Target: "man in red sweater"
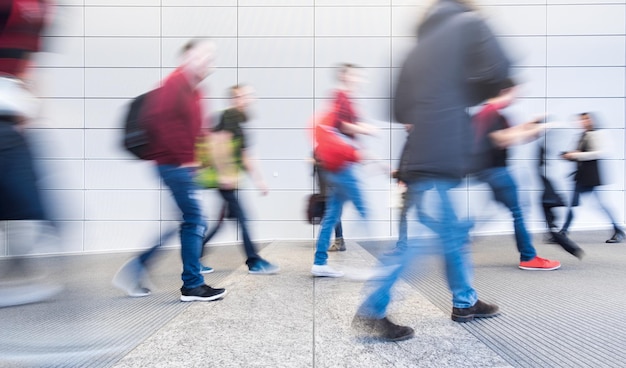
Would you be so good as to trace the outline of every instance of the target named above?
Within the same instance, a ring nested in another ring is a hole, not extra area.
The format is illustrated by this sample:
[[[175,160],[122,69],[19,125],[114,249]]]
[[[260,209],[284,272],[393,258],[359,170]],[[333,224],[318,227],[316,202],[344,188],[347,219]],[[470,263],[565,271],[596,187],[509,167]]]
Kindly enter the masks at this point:
[[[155,162],[162,180],[170,190],[182,214],[183,221],[181,225],[181,254],[183,266],[181,296],[181,301],[209,301],[219,299],[226,294],[226,289],[215,289],[205,284],[201,271],[200,257],[203,244],[203,237],[207,229],[206,223],[202,213],[199,197],[199,190],[194,181],[195,169],[199,166],[194,155],[196,142],[203,135],[202,124],[203,115],[201,105],[201,95],[196,86],[212,72],[213,66],[214,43],[207,41],[192,41],[185,46],[181,65],[164,80],[162,87],[149,103],[149,110],[152,115],[150,132],[152,152],[151,157]]]

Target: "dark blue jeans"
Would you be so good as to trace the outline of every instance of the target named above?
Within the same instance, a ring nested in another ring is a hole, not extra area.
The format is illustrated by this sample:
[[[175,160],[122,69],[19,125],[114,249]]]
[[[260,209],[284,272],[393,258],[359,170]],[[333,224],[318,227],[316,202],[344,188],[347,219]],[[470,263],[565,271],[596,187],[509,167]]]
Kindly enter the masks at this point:
[[[238,220],[238,224],[240,228],[243,239],[243,244],[247,259],[246,264],[250,266],[261,259],[258,254],[256,248],[251,240],[247,226],[247,219],[243,210],[239,203],[236,190],[230,190],[220,189],[219,191],[222,197],[227,203],[230,215]]]
[[[204,279],[200,271],[201,267],[200,260],[203,243],[203,237],[207,229],[206,223],[201,211],[200,192],[194,181],[194,168],[185,168],[172,165],[159,165],[158,170],[161,177],[166,186],[170,189],[176,203],[182,213],[182,223],[180,228],[181,246],[181,255],[183,266],[182,279],[184,288],[194,288],[204,284]]]
[[[31,150],[24,136],[16,130],[13,124],[0,121],[0,220],[45,220],[46,216],[34,166]]]
[[[489,185],[494,195],[495,200],[506,206],[511,212],[514,222],[514,229],[517,248],[520,253],[520,261],[527,261],[532,260],[536,255],[536,251],[532,243],[531,238],[525,226],[522,211],[519,203],[516,184],[506,167],[498,167],[483,170],[476,174],[476,177]]]

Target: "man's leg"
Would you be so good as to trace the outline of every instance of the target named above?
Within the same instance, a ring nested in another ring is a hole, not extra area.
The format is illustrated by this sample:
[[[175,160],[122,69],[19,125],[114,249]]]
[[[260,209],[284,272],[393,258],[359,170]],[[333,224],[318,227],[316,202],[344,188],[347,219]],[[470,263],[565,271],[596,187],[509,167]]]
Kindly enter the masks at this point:
[[[202,249],[202,240],[207,228],[201,210],[201,205],[198,199],[200,195],[199,190],[194,183],[192,169],[176,167],[169,165],[160,165],[159,171],[164,182],[170,189],[176,203],[182,213],[183,219],[180,232],[181,240],[181,256],[183,264],[183,271],[182,275],[183,287],[189,289],[195,288],[204,284],[204,279],[200,272],[201,267],[200,260]]]
[[[249,266],[257,261],[261,259],[249,235],[245,214],[237,198],[237,194],[235,190],[226,190],[220,189],[219,191],[224,200],[228,203],[228,207],[230,212],[230,215],[238,220],[238,226],[240,227],[242,235],[244,248],[247,257],[246,264]]]
[[[485,170],[483,175],[481,172],[480,179],[486,182],[491,188],[494,194],[495,199],[507,207],[511,213],[514,221],[514,228],[517,248],[520,254],[520,261],[530,261],[536,257],[536,251],[534,247],[530,236],[525,226],[522,210],[519,203],[516,184],[506,167]]]

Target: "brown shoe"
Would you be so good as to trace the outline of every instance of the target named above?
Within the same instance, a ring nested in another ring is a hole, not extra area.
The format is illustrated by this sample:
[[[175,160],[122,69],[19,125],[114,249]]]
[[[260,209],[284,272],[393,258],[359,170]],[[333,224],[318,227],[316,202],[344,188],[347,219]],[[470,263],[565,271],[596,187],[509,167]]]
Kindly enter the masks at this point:
[[[372,318],[357,315],[353,318],[352,327],[367,333],[374,334],[379,337],[389,341],[399,341],[411,338],[414,336],[414,331],[412,327],[398,325],[392,322],[386,317],[379,319]]]
[[[479,300],[471,307],[467,308],[458,308],[454,307],[452,312],[451,319],[456,322],[467,322],[472,320],[475,318],[488,318],[496,316],[499,314],[499,310],[498,306],[485,303]]]

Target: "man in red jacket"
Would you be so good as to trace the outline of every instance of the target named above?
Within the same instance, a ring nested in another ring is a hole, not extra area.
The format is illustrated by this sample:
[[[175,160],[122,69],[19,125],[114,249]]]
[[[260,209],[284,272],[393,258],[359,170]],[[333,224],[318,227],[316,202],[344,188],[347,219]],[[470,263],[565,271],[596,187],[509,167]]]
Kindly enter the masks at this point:
[[[150,151],[147,157],[156,163],[159,174],[164,183],[170,190],[177,205],[182,213],[182,223],[180,228],[181,244],[181,256],[183,265],[181,295],[181,301],[209,301],[219,299],[225,295],[226,289],[214,289],[204,283],[200,260],[203,244],[203,240],[207,227],[201,208],[199,189],[194,182],[195,171],[199,164],[196,160],[195,153],[196,142],[204,136],[201,94],[197,87],[213,70],[214,43],[204,40],[192,40],[184,47],[180,66],[164,79],[160,88],[152,93],[146,103],[144,113],[145,121],[149,121],[149,130]],[[150,294],[150,290],[141,285],[141,277],[147,261],[156,246],[138,257],[132,259],[121,269],[113,280],[113,284],[125,290],[130,296],[145,296]]]

